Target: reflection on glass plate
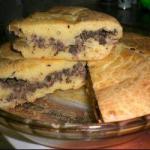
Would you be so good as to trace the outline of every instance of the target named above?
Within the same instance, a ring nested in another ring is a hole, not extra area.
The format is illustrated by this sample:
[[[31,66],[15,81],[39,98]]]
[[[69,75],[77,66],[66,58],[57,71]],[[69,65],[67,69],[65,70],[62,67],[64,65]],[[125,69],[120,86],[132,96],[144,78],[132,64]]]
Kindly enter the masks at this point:
[[[142,131],[142,130],[150,127],[150,116],[141,117],[135,119],[122,122],[105,124],[106,123],[98,123],[95,118],[91,105],[92,101],[87,97],[85,88],[83,88],[76,90],[62,91],[58,91],[54,94],[47,95],[47,96],[38,100],[32,104],[30,103],[19,106],[14,109],[0,111],[0,123],[6,127],[17,130],[21,134],[31,140],[44,145],[53,147],[64,148],[96,148],[101,147],[108,146],[125,142],[134,138],[138,135],[137,131]],[[130,133],[137,133],[135,134],[128,134]]]

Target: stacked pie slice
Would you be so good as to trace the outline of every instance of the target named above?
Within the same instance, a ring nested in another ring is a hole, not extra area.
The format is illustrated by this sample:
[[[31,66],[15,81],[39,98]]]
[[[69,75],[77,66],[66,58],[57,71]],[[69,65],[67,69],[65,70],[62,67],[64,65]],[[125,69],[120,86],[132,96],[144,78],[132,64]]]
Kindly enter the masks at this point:
[[[145,115],[150,113],[150,56],[148,51],[137,50],[136,44],[132,45],[131,39],[133,36],[131,35],[119,42],[123,34],[122,27],[116,19],[106,14],[97,12],[86,8],[76,7],[58,7],[50,9],[46,12],[41,12],[35,13],[25,19],[13,21],[9,26],[9,31],[14,33],[17,37],[12,44],[7,43],[0,48],[0,108],[13,108],[18,105],[28,102],[33,102],[37,99],[46,96],[46,94],[55,92],[57,90],[61,90],[78,89],[86,83],[87,68],[90,75],[94,92],[97,99],[98,105],[104,121],[107,122],[121,121]]]
[[[14,44],[14,49],[21,52],[25,58],[42,58],[53,59],[74,60],[78,61],[85,60],[98,60],[104,57],[109,54],[111,50],[114,45],[122,36],[122,28],[118,21],[114,18],[108,15],[87,9],[88,8],[70,7],[58,7],[60,8],[55,8],[48,10],[50,11],[44,12],[36,13],[23,20],[17,21],[12,22],[9,27],[9,30],[14,32],[19,38]]]
[[[38,98],[42,97],[49,93],[53,93],[57,90],[77,89],[81,87],[85,84],[86,71],[85,66],[85,60],[98,60],[109,54],[113,46],[122,36],[122,28],[116,19],[108,15],[90,10],[86,8],[74,7],[60,7],[56,8],[53,8],[46,12],[42,12],[36,13],[22,20],[13,21],[9,26],[9,31],[14,33],[17,37],[15,41],[12,45],[8,43],[2,46],[0,52],[0,58],[1,56],[0,65],[0,108],[12,108],[18,105],[27,102],[34,102]]]

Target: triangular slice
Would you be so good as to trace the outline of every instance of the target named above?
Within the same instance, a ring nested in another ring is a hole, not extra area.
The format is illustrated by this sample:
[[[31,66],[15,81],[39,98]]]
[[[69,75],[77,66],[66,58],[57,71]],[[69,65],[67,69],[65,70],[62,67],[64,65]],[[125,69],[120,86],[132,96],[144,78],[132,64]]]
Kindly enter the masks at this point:
[[[12,31],[21,38],[14,43],[14,48],[22,53],[25,58],[41,58],[43,57],[51,59],[56,59],[79,60],[98,60],[108,55],[115,44],[122,36],[122,28],[118,21],[113,17],[103,13],[93,11],[87,8],[75,7],[56,7],[58,8],[53,8],[46,12],[38,12],[22,20],[14,21],[9,25],[9,31]]]

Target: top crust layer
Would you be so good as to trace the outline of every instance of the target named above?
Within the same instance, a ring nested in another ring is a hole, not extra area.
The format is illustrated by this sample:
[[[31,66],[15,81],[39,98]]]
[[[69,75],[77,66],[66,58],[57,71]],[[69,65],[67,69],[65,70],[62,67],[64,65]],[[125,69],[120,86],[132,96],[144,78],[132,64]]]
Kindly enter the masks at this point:
[[[116,24],[118,24],[118,21],[113,17],[104,13],[94,11],[87,8],[77,7],[55,7],[46,12],[37,12],[30,16],[25,19],[18,21],[13,22],[10,26],[10,28],[16,25],[16,28],[18,24],[22,25],[20,24],[40,23],[42,20],[42,24],[46,23],[50,23],[55,24],[53,23],[68,24],[75,24],[88,21],[94,21],[107,22],[107,21]],[[111,27],[111,24],[110,25]]]
[[[94,89],[104,89],[108,87],[123,81],[129,78],[134,78],[136,75],[140,73],[138,69],[140,63],[144,63],[143,62],[148,65],[149,64],[150,56],[148,53],[141,53],[141,55],[137,49],[133,50],[132,51],[133,47],[127,47],[129,46],[122,44],[124,43],[119,43],[113,50],[110,55],[103,59],[99,61],[89,61],[88,64],[90,71],[91,76],[93,83]]]
[[[12,60],[3,58],[1,59],[0,60],[0,77],[1,79],[14,78],[31,81],[32,82],[38,82],[43,81],[48,74],[63,70],[64,69],[68,68],[68,69],[73,67],[78,62],[69,61],[71,62],[60,60],[58,61],[42,59],[22,59]]]
[[[149,51],[150,47],[148,47],[142,46],[145,41],[144,37],[131,34],[126,34],[127,37],[132,35],[132,38],[129,37],[131,43],[126,43],[126,39],[123,39],[126,45],[122,43],[118,44],[114,50],[113,50],[109,56],[102,60],[97,62],[93,61],[94,62],[88,62],[89,70],[90,68],[90,73],[93,84],[93,86],[103,118],[105,122],[110,122],[126,120],[146,115],[150,113],[150,56]],[[139,43],[135,46],[136,41]]]
[[[55,7],[46,12],[38,12],[22,20],[12,22],[9,26],[9,31],[14,31],[16,35],[22,36],[22,37],[36,33],[37,35],[41,35],[46,36],[50,35],[53,37],[58,37],[63,40],[64,37],[69,38],[65,40],[68,40],[74,37],[80,33],[84,30],[97,30],[101,28],[103,28],[109,31],[115,29],[117,32],[116,39],[119,39],[122,35],[122,28],[118,21],[113,17],[106,14],[94,11],[91,10],[87,8],[77,7]]]

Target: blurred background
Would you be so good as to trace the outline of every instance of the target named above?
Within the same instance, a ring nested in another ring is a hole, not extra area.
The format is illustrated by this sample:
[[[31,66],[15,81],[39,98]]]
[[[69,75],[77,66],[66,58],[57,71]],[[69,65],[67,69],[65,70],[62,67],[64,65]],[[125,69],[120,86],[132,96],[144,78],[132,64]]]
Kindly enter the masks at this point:
[[[82,6],[90,8],[99,11],[107,13],[117,18],[121,23],[124,27],[125,30],[146,33],[144,34],[150,35],[150,0],[0,0],[0,43],[7,41],[8,37],[8,33],[6,29],[6,28],[10,21],[11,21],[15,19],[25,17],[36,11],[44,11],[54,6],[58,6],[62,5],[69,6]]]

